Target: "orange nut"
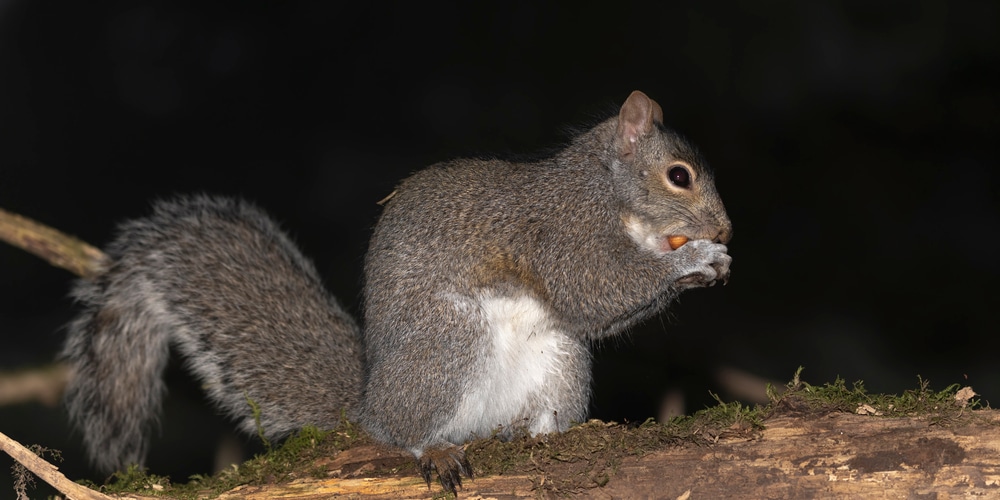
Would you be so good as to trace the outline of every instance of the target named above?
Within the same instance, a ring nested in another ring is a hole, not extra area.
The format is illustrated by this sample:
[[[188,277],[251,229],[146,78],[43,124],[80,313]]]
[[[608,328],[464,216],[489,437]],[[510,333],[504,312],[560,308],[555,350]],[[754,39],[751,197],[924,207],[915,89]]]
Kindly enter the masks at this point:
[[[675,250],[684,245],[688,240],[687,236],[676,235],[674,236],[670,236],[666,239],[671,249]]]

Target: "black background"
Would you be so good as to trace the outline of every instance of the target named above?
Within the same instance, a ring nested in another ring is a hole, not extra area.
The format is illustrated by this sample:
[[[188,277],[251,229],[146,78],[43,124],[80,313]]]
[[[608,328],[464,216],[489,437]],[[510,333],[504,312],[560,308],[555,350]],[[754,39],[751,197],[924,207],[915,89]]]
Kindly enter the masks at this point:
[[[594,417],[637,422],[656,415],[665,392],[683,390],[691,412],[711,402],[708,391],[725,392],[715,375],[728,366],[784,382],[803,364],[809,382],[863,379],[870,390],[896,392],[915,387],[919,374],[939,389],[953,383],[971,384],[988,401],[1000,398],[997,363],[998,183],[995,171],[1000,87],[1000,5],[995,2],[682,2],[537,5],[516,2],[430,7],[420,2],[342,6],[334,2],[56,2],[0,0],[0,205],[100,245],[107,241],[118,221],[146,213],[151,199],[178,193],[203,192],[246,196],[275,215],[316,262],[331,291],[358,313],[361,261],[380,200],[408,173],[431,163],[461,156],[524,154],[555,147],[567,139],[567,130],[612,115],[630,91],[640,88],[662,105],[666,122],[698,144],[716,170],[717,184],[734,224],[732,279],[727,287],[689,292],[668,314],[596,350]],[[73,309],[66,295],[72,276],[14,248],[0,245],[0,371],[30,369],[53,361]],[[230,426],[206,408],[197,385],[174,366],[161,432],[154,447],[150,467],[178,479],[209,470],[213,445]],[[67,458],[61,468],[72,477],[91,477],[62,409],[33,403],[0,408],[0,430],[19,441],[61,448]]]

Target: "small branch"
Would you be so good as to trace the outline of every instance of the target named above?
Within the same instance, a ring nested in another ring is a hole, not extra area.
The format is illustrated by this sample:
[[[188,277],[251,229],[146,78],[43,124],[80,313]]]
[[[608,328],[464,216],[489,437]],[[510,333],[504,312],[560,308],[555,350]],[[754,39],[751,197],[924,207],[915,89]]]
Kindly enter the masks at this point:
[[[0,407],[33,401],[37,401],[48,406],[56,406],[66,386],[70,376],[70,371],[67,363],[55,363],[44,367],[10,372],[0,371]]]
[[[99,274],[101,265],[106,259],[106,255],[99,249],[69,235],[25,217],[0,209],[0,239],[14,246],[32,253],[53,265],[67,270],[86,279],[90,279]]]
[[[0,448],[15,460],[36,475],[72,500],[111,500],[113,498],[71,481],[58,471],[57,467],[44,460],[14,440],[0,432]]]

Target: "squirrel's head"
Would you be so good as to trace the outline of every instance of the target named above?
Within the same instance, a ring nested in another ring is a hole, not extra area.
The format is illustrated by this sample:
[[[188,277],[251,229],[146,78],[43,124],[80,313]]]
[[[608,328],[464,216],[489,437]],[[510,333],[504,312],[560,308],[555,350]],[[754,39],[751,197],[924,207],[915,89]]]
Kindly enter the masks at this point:
[[[727,244],[732,234],[732,226],[715,186],[712,172],[699,153],[680,136],[664,127],[662,109],[657,103],[639,91],[634,91],[624,103],[618,115],[610,153],[610,164],[619,198],[624,203],[623,220],[630,236],[639,244],[659,253],[672,251],[667,239],[672,236],[684,236],[691,240],[704,239]]]

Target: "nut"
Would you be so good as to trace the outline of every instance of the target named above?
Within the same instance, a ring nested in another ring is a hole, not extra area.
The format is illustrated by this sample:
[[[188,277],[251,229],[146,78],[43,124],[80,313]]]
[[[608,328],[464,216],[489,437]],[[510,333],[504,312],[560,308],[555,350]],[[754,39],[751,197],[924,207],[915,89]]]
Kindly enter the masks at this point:
[[[687,236],[677,235],[673,236],[668,236],[667,241],[671,249],[675,250],[684,245],[688,240]]]

